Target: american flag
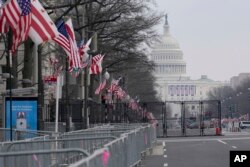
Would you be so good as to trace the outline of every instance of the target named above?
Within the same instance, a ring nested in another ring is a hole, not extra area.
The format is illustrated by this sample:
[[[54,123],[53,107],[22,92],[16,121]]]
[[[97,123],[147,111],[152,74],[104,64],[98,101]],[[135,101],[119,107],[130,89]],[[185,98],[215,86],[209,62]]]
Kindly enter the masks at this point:
[[[70,47],[69,42],[68,38],[69,40],[68,34],[66,30],[64,21],[61,18],[58,22],[57,20],[56,26],[58,30],[59,33],[58,37],[54,38],[53,37],[53,41],[54,41],[63,48],[67,55],[70,56]]]
[[[38,0],[32,0],[31,3],[31,11],[32,15],[30,31],[29,32],[29,36],[33,41],[33,42],[37,44],[37,45],[54,38],[58,36],[59,34],[57,29],[54,23],[46,11],[43,7]]]
[[[82,64],[81,62],[79,53],[75,37],[75,35],[73,27],[72,21],[70,18],[65,24],[66,32],[67,30],[68,35],[70,50],[70,55],[69,59],[70,63],[70,71],[76,70],[76,69],[78,70],[82,68]]]
[[[81,42],[79,46],[79,53],[83,68],[87,66],[90,62],[90,58],[89,58],[90,56],[88,54],[88,50],[90,50],[90,49],[89,47],[92,40],[92,38],[90,38],[85,45],[84,42]]]
[[[118,99],[124,99],[126,96],[126,92],[123,90],[122,89],[120,86],[116,92],[115,90],[115,94],[116,94]]]
[[[8,24],[10,26],[13,32],[13,39],[12,52],[14,53],[19,45],[24,41],[27,39],[29,30],[30,29],[31,19],[31,5],[30,0],[9,0],[1,10],[0,22],[1,28],[1,32],[6,32]]]
[[[129,103],[129,107],[133,110],[137,110],[138,109],[138,105],[136,101],[133,99],[131,99]]]
[[[112,79],[110,87],[108,90],[108,91],[112,93],[113,92],[117,90],[118,88],[118,84],[121,78],[121,76],[118,80]]]
[[[103,82],[101,82],[99,86],[97,88],[95,92],[95,94],[98,94],[105,88],[106,84],[106,79],[104,79]]]
[[[0,0],[0,34],[3,33],[7,33],[8,29],[9,25],[8,27],[6,20],[6,17],[3,17],[3,9],[2,8],[3,2]]]
[[[99,55],[101,54],[94,56],[92,59],[92,63],[90,69],[90,74],[98,74],[102,72],[102,62],[104,55]]]

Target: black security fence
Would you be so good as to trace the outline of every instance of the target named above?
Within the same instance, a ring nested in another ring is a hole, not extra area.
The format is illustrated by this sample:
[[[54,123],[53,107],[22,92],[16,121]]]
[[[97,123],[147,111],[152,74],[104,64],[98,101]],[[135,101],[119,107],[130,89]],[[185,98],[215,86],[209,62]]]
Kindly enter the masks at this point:
[[[162,132],[157,135],[160,137],[183,136],[201,136],[216,135],[220,135],[221,131],[221,105],[220,101],[210,100],[212,101],[170,101],[166,102],[166,109],[162,117]]]
[[[88,124],[119,123],[138,123],[145,122],[156,123],[155,126],[158,137],[185,136],[197,136],[216,135],[220,134],[221,126],[221,105],[220,101],[210,100],[212,101],[177,101],[155,102],[139,102],[137,107],[132,109],[129,103],[119,102],[107,104],[108,103],[99,103],[92,101],[88,101],[87,105],[88,115]],[[84,116],[85,109],[85,104],[83,100],[73,100],[71,99],[67,101],[65,100],[59,100],[59,124],[62,125],[61,129],[66,126],[66,121],[69,114],[72,118],[72,122],[75,130],[84,128],[85,121]],[[45,106],[44,118],[44,122],[51,122],[51,125],[54,126],[53,122],[55,122],[55,102],[51,102]]]
[[[131,109],[128,103],[121,102],[111,103],[110,104],[106,103],[98,103],[91,100],[87,102],[88,119],[88,123],[91,124],[115,123],[134,123],[147,122],[146,114],[143,114],[142,109],[139,104],[137,109]],[[75,130],[84,128],[85,121],[84,117],[85,107],[85,100],[80,100],[74,99],[64,100],[60,99],[59,104],[59,110],[58,114],[59,114],[58,120],[60,125],[66,126],[67,117],[71,115],[73,125],[75,126],[74,129]],[[51,101],[51,102],[45,105],[43,119],[47,124],[51,123],[51,126],[54,126],[56,109],[56,105],[55,101]],[[53,130],[53,127],[49,128]]]

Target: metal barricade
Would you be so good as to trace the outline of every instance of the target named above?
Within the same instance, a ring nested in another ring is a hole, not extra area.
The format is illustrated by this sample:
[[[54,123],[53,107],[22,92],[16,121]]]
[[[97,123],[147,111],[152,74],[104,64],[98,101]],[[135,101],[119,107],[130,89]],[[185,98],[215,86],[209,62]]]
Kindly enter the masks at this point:
[[[121,137],[116,139],[105,145],[104,144],[104,148],[97,150],[92,154],[90,156],[75,163],[70,165],[69,167],[97,167],[101,166],[114,167],[125,167],[134,166],[140,162],[141,158],[141,153],[146,150],[152,147],[154,142],[156,141],[156,130],[154,126],[155,125],[149,125],[138,128],[137,128],[127,133],[121,135]]]
[[[12,139],[13,141],[20,140],[36,138],[41,137],[48,136],[52,135],[53,132],[49,131],[42,131],[26,130],[12,129]],[[0,128],[0,141],[2,142],[11,140],[10,139],[10,133],[11,133],[9,128]]]
[[[64,149],[62,150],[48,150],[30,151],[16,152],[0,153],[0,166],[5,167],[32,167],[36,166],[41,167],[61,167],[65,166],[65,167],[82,159],[90,155],[87,151],[79,149]]]
[[[86,137],[78,138],[58,139],[39,140],[29,141],[25,141],[7,142],[1,143],[0,147],[0,151],[3,152],[28,151],[37,150],[42,150],[46,149],[47,150],[71,148],[80,148],[85,150],[91,153],[95,150],[103,147],[103,145],[117,138],[113,136],[109,136],[107,137]]]
[[[156,125],[144,124],[126,124],[120,123],[118,124],[110,124],[98,126],[89,129],[81,130],[54,135],[48,135],[20,141],[4,142],[0,143],[0,166],[9,167],[23,166],[28,167],[33,166],[46,167],[44,166],[57,167],[69,166],[76,167],[97,167],[101,166],[114,167],[124,167],[133,166],[139,163],[141,159],[141,154],[147,150],[153,147],[153,144],[156,140]]]

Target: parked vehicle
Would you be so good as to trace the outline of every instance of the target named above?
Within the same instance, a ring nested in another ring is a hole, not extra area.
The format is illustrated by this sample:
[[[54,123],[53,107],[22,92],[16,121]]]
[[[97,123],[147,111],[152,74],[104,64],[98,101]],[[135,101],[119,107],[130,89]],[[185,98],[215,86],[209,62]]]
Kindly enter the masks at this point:
[[[187,127],[191,129],[195,129],[199,128],[199,123],[198,122],[194,122],[190,124],[187,126]]]
[[[250,121],[241,121],[240,123],[240,127],[241,129],[250,128]]]

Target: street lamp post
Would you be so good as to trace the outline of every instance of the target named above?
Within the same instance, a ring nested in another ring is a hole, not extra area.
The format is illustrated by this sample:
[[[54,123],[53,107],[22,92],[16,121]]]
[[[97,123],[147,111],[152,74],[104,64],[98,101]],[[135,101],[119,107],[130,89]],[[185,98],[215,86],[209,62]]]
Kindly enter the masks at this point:
[[[108,114],[108,106],[106,98],[104,104],[105,102],[105,121],[104,119],[105,123],[107,123],[108,119],[107,120]],[[104,74],[105,79],[108,80],[110,78],[110,74],[108,72],[106,68],[106,72]],[[105,96],[103,96],[107,98],[108,94],[107,90],[106,92],[105,90]]]

